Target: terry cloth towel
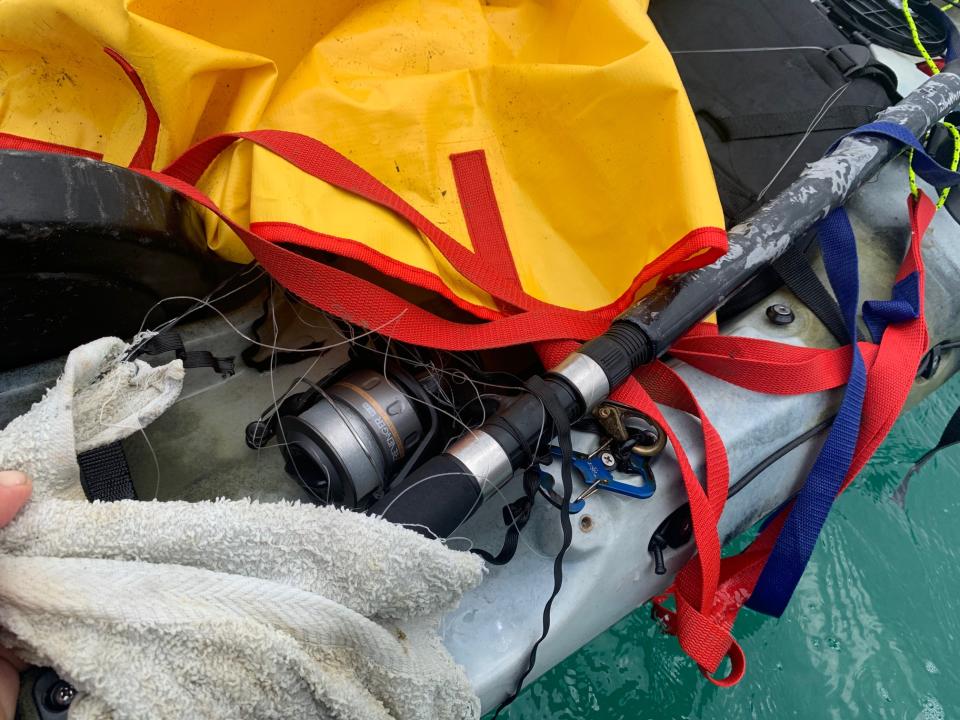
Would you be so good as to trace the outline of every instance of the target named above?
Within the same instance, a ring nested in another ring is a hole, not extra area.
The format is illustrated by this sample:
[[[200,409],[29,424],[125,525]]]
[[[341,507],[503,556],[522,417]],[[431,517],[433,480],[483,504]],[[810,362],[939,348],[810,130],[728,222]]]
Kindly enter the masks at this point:
[[[479,717],[480,705],[464,674],[439,641],[439,620],[483,575],[480,559],[381,520],[340,510],[293,503],[263,504],[247,501],[89,503],[83,500],[75,454],[136,433],[173,403],[182,385],[183,369],[179,360],[158,368],[122,359],[127,346],[113,338],[78,347],[69,357],[62,377],[38,404],[0,432],[0,468],[24,470],[34,478],[34,499],[0,535],[0,641],[31,663],[51,666],[81,692],[69,710],[70,720],[329,718],[340,720],[393,718],[454,719]]]

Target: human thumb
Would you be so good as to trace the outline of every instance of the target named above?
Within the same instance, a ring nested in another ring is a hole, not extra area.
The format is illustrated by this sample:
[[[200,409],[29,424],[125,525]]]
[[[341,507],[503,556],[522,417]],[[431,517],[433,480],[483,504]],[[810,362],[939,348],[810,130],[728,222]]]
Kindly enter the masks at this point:
[[[0,476],[0,527],[7,525],[14,517],[29,498],[32,488],[32,484],[28,476],[18,471],[1,471]]]

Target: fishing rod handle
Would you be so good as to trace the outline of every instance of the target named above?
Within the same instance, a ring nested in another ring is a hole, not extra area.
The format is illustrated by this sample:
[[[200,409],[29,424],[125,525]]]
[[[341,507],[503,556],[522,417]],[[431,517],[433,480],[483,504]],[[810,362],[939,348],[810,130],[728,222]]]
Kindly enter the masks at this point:
[[[479,429],[468,431],[445,452],[433,458],[394,486],[369,509],[368,513],[408,527],[430,537],[448,537],[480,507],[485,499],[499,492],[519,468],[530,467],[546,450],[554,434],[554,427],[546,408],[546,401],[561,409],[572,422],[606,398],[610,391],[606,373],[592,358],[578,353],[574,353],[551,371],[539,386],[539,395],[528,391],[518,396]]]
[[[432,458],[393,487],[368,510],[368,514],[378,516],[390,522],[402,525],[429,537],[448,538],[482,504],[482,487],[476,474],[454,455],[443,453]]]

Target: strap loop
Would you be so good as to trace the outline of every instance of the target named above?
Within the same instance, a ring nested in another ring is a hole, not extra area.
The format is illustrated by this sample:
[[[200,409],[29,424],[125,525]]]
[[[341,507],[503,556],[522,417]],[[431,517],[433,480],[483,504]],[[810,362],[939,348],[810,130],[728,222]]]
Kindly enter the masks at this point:
[[[744,651],[737,641],[733,639],[726,656],[731,661],[731,667],[729,672],[724,678],[719,678],[712,674],[705,668],[699,665],[698,666],[703,676],[716,686],[726,688],[734,686],[740,682],[745,675],[746,667],[746,659]]]

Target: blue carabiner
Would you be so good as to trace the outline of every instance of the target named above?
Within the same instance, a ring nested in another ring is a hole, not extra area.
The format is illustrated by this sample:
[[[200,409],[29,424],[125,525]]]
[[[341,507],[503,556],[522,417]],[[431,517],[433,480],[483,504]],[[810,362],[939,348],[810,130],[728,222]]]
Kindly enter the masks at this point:
[[[581,454],[577,454],[572,463],[589,489],[594,488],[637,499],[647,499],[654,494],[656,487],[655,480],[647,459],[637,456],[631,458],[631,467],[642,480],[641,484],[634,484],[615,480],[611,471],[603,462],[601,457],[591,457]],[[560,459],[561,455],[559,448],[551,447],[551,455]],[[586,496],[582,496],[584,500],[578,500],[576,504],[583,503]],[[582,507],[574,511],[571,503],[571,512],[578,512]]]

